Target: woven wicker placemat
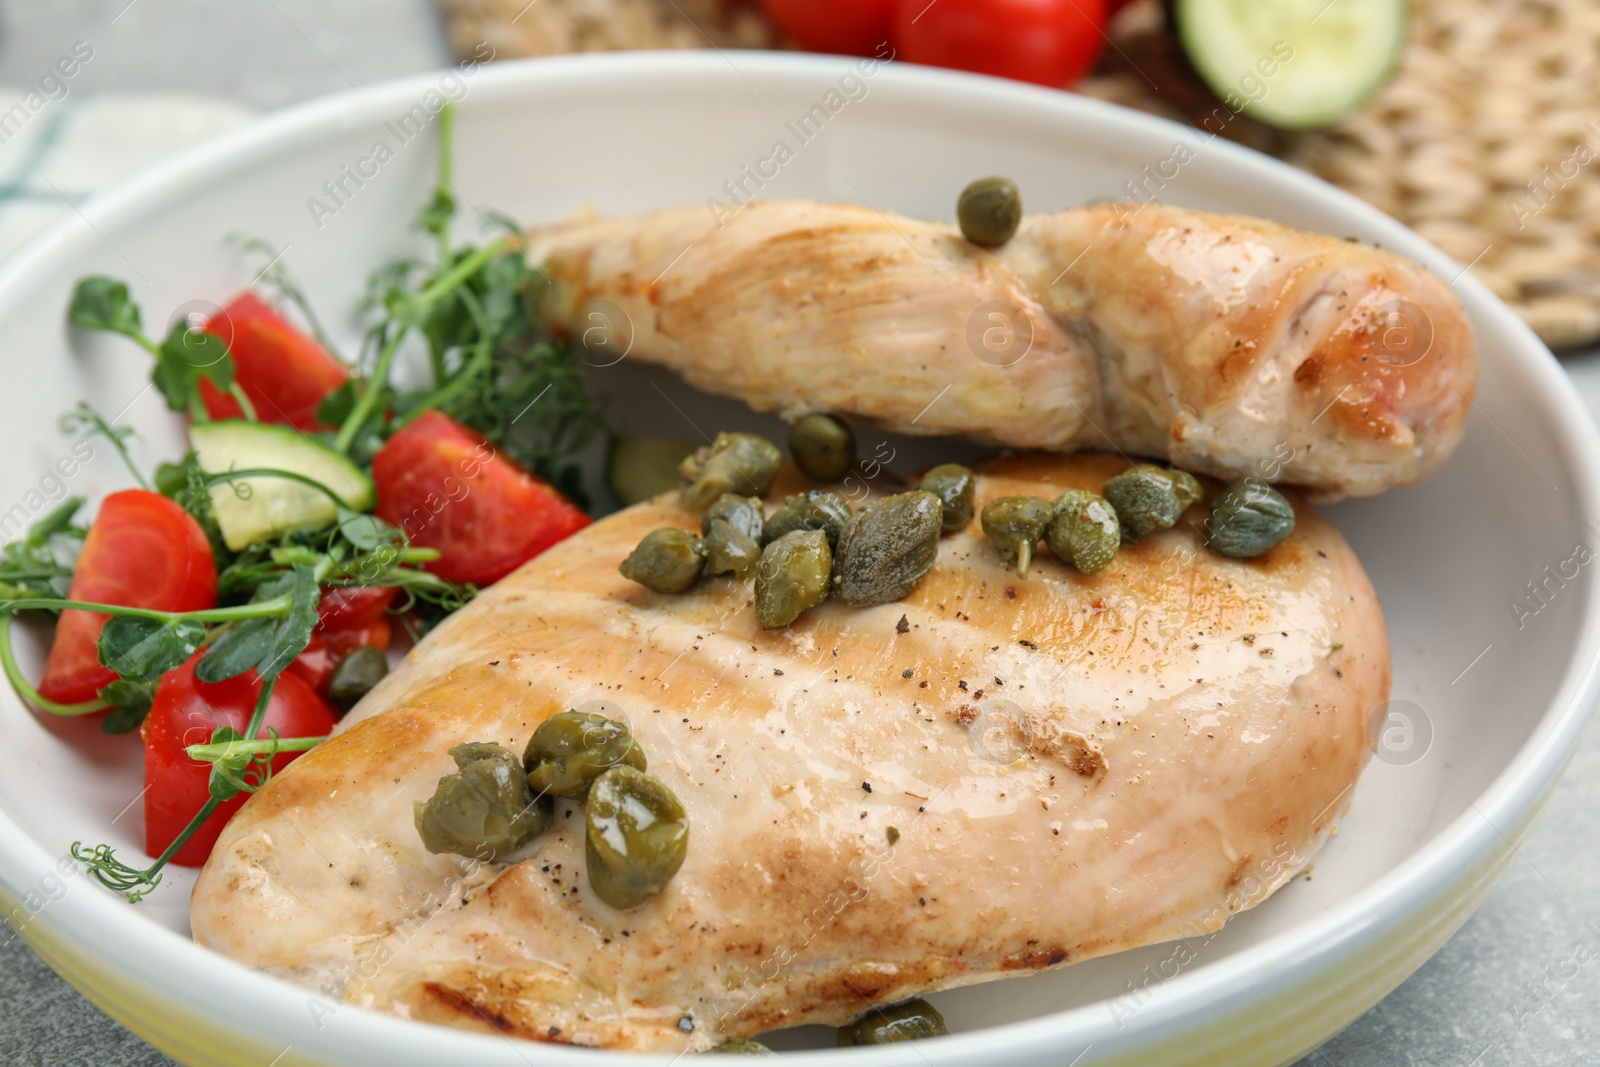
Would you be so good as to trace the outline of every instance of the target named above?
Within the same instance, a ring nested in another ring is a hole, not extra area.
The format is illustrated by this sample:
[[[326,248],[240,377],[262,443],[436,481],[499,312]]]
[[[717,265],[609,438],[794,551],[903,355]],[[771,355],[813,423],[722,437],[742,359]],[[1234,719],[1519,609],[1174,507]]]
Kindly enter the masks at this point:
[[[1600,4],[1592,0],[1412,0],[1412,42],[1394,79],[1355,115],[1316,133],[1282,134],[1228,113],[1223,135],[1273,153],[1354,193],[1410,226],[1455,258],[1519,312],[1552,348],[1570,348],[1600,340]],[[784,43],[753,5],[728,0],[439,0],[459,51],[468,56],[486,41],[500,58],[580,51],[674,47],[780,48]],[[1160,2],[1139,0],[1118,16],[1101,70],[1078,87],[1082,92],[1197,123],[1217,114],[1218,100],[1199,88],[1162,28]]]

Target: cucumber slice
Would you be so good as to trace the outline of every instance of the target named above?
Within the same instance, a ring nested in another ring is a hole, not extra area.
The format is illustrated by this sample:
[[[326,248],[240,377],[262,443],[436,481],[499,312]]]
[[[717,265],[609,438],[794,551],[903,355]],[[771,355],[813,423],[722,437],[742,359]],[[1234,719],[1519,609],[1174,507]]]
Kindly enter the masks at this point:
[[[1407,42],[1409,15],[1407,0],[1174,0],[1173,15],[1178,40],[1198,74],[1230,108],[1282,129],[1303,130],[1326,126],[1354,111],[1393,75]]]
[[[193,424],[189,432],[201,468],[211,474],[254,468],[272,468],[302,475],[330,488],[351,510],[364,511],[374,507],[375,492],[372,480],[346,457],[289,426],[228,420]],[[328,526],[337,516],[335,501],[316,489],[294,481],[262,476],[219,485],[212,488],[212,501],[225,544],[234,551],[285,532]]]
[[[698,447],[691,442],[619,435],[613,441],[608,463],[608,481],[614,493],[625,506],[638,503],[675,488],[680,480],[678,469],[680,462]]]

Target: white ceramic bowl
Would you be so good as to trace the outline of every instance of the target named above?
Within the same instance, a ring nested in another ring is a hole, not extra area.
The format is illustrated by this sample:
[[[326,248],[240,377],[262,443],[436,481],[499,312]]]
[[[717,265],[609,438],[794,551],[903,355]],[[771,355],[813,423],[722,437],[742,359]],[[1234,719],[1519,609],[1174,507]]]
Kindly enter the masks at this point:
[[[1515,317],[1460,268],[1382,214],[1292,169],[1194,131],[1067,94],[889,63],[864,76],[849,60],[709,52],[552,60],[482,69],[457,83],[429,75],[337,96],[283,113],[192,152],[96,199],[0,269],[0,331],[7,361],[0,410],[10,457],[0,472],[0,516],[58,490],[46,472],[69,448],[54,419],[83,395],[142,429],[142,462],[178,455],[182,431],[145,386],[146,360],[126,343],[69,336],[62,313],[74,279],[92,271],[127,277],[150,319],[225,298],[250,283],[253,263],[222,240],[237,230],[272,239],[346,341],[358,335],[352,308],[370,268],[418,244],[407,226],[434,178],[432,133],[401,143],[394,124],[433,89],[462,87],[457,177],[467,199],[531,222],[555,220],[583,207],[615,212],[706,202],[786,141],[797,150],[760,194],[854,201],[921,216],[950,217],[958,189],[978,174],[1010,174],[1036,211],[1122,194],[1133,180],[1173,203],[1241,212],[1380,243],[1420,260],[1454,284],[1479,330],[1484,379],[1466,442],[1444,471],[1424,486],[1330,510],[1372,575],[1387,612],[1404,723],[1362,779],[1353,808],[1313,870],[1206,942],[1158,946],[1045,974],[935,996],[956,1036],[908,1046],[804,1053],[864,1067],[1079,1064],[1286,1064],[1349,1022],[1409,975],[1458,928],[1504,866],[1567,763],[1596,692],[1596,590],[1573,557],[1596,510],[1599,442],[1553,358]],[[0,906],[45,960],[110,1013],[186,1065],[593,1065],[601,1054],[464,1034],[346,1008],[330,1014],[300,990],[200,949],[187,938],[185,873],[137,908],[56,866],[72,840],[107,841],[140,855],[138,741],[99,737],[91,723],[44,721],[4,693],[0,710]],[[382,139],[396,152],[340,204],[324,192]],[[631,399],[624,374],[617,407],[627,425],[683,433],[664,406]],[[70,487],[94,496],[127,481],[103,445]],[[832,110],[821,130],[800,145],[790,124],[820,103]],[[698,399],[706,420],[754,420],[725,402]],[[789,1047],[821,1044],[803,1032],[779,1039]],[[338,211],[312,212],[313,196]]]

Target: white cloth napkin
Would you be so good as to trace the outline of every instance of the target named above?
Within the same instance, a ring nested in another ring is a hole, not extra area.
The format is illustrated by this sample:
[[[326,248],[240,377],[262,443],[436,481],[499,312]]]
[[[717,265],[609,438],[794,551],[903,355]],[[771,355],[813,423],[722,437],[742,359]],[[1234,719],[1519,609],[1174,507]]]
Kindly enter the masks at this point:
[[[69,92],[53,100],[34,88],[0,88],[0,256],[7,255],[97,191],[181,149],[248,122],[252,111],[224,99],[184,93],[116,93],[82,96]]]

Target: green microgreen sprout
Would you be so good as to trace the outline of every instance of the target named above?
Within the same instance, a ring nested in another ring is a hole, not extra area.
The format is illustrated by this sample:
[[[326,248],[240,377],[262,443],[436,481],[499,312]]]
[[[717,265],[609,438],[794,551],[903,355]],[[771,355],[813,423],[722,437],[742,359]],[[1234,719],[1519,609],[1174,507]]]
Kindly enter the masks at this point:
[[[199,390],[200,381],[207,381],[234,397],[248,420],[255,421],[254,407],[234,378],[234,363],[224,340],[183,320],[174,323],[164,340],[157,342],[144,334],[141,313],[123,282],[104,276],[87,276],[78,282],[69,307],[68,320],[84,329],[121,334],[135,341],[155,358],[152,380],[172,411],[186,413],[198,422],[209,419]]]

